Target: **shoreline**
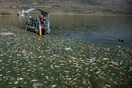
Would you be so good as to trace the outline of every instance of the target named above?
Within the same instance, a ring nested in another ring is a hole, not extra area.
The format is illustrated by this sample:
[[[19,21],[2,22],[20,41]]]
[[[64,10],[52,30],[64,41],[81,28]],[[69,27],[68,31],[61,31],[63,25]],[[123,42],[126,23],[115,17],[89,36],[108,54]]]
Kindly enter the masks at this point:
[[[82,13],[76,12],[72,12],[68,11],[70,12],[60,11],[53,12],[55,11],[51,12],[48,13],[51,15],[82,15],[95,16],[132,16],[132,15],[122,14],[115,14],[102,12],[88,13],[83,12],[85,13],[81,12]],[[10,11],[12,12],[6,11],[1,11],[0,9],[0,16],[4,15],[17,14],[17,11]],[[35,11],[34,14],[37,14]]]

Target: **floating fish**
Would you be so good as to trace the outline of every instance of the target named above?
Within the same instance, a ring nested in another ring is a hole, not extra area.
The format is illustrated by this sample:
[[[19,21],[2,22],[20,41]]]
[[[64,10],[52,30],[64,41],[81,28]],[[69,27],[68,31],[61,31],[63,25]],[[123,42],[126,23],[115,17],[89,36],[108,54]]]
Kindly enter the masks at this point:
[[[30,80],[33,82],[37,81],[37,79],[32,79],[34,80]]]
[[[34,83],[32,86],[36,88],[36,87],[44,85],[41,83]]]

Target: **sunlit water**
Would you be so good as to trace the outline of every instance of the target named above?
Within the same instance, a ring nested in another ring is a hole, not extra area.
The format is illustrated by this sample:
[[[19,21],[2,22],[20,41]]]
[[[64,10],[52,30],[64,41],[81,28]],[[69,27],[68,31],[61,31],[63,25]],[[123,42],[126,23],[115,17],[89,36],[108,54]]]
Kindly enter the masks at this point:
[[[0,88],[60,88],[111,88],[129,88],[132,86],[131,82],[132,78],[132,62],[131,58],[132,52],[131,41],[132,17],[120,16],[84,16],[86,15],[80,16],[67,16],[69,15],[50,16],[51,28],[51,33],[45,36],[40,36],[34,33],[30,32],[24,30],[26,25],[25,24],[27,21],[27,17],[18,17],[15,15],[4,15],[0,17]],[[118,42],[118,38],[124,40],[124,42]]]

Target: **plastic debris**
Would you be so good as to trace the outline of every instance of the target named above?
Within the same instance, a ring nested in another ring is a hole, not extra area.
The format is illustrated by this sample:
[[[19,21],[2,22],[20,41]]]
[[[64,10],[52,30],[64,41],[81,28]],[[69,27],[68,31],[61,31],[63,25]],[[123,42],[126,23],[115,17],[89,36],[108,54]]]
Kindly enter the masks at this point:
[[[73,61],[70,60],[67,62],[71,63]]]
[[[42,83],[34,83],[32,86],[36,88],[36,87],[40,86],[44,86],[43,85]]]
[[[121,65],[124,63],[120,62],[118,63]]]
[[[90,62],[97,61],[95,59],[86,59]]]
[[[17,80],[23,80],[23,78],[21,77],[17,77]]]
[[[103,79],[106,79],[104,76],[100,75],[97,76],[101,78]]]
[[[48,80],[50,78],[47,76],[44,77]]]

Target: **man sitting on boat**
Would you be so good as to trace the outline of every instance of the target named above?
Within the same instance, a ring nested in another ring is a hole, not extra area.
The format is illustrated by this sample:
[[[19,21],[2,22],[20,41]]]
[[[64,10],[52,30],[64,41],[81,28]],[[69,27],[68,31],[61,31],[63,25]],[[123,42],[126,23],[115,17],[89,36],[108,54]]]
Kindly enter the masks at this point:
[[[50,29],[49,26],[50,28],[49,16],[48,12],[45,11],[39,8],[30,8],[32,9],[22,10],[21,15],[25,16],[29,15],[30,12],[35,10],[40,11],[42,15],[39,16],[39,18],[38,16],[34,22],[33,18],[31,16],[29,17],[27,27],[26,25],[26,30],[27,30],[40,34],[38,35],[46,34],[50,33]],[[47,17],[48,17],[48,21],[44,18]]]
[[[39,18],[42,25],[43,24],[45,24],[43,23],[47,21],[46,20],[44,16],[42,15],[41,14]]]
[[[34,26],[34,22],[35,23],[33,18],[31,17],[33,16],[29,16],[28,26]]]
[[[39,27],[39,21],[44,28],[45,30],[46,28],[44,27],[47,27],[46,22],[46,20],[44,16],[42,15],[40,15],[40,16],[36,18],[36,29],[40,28]]]

